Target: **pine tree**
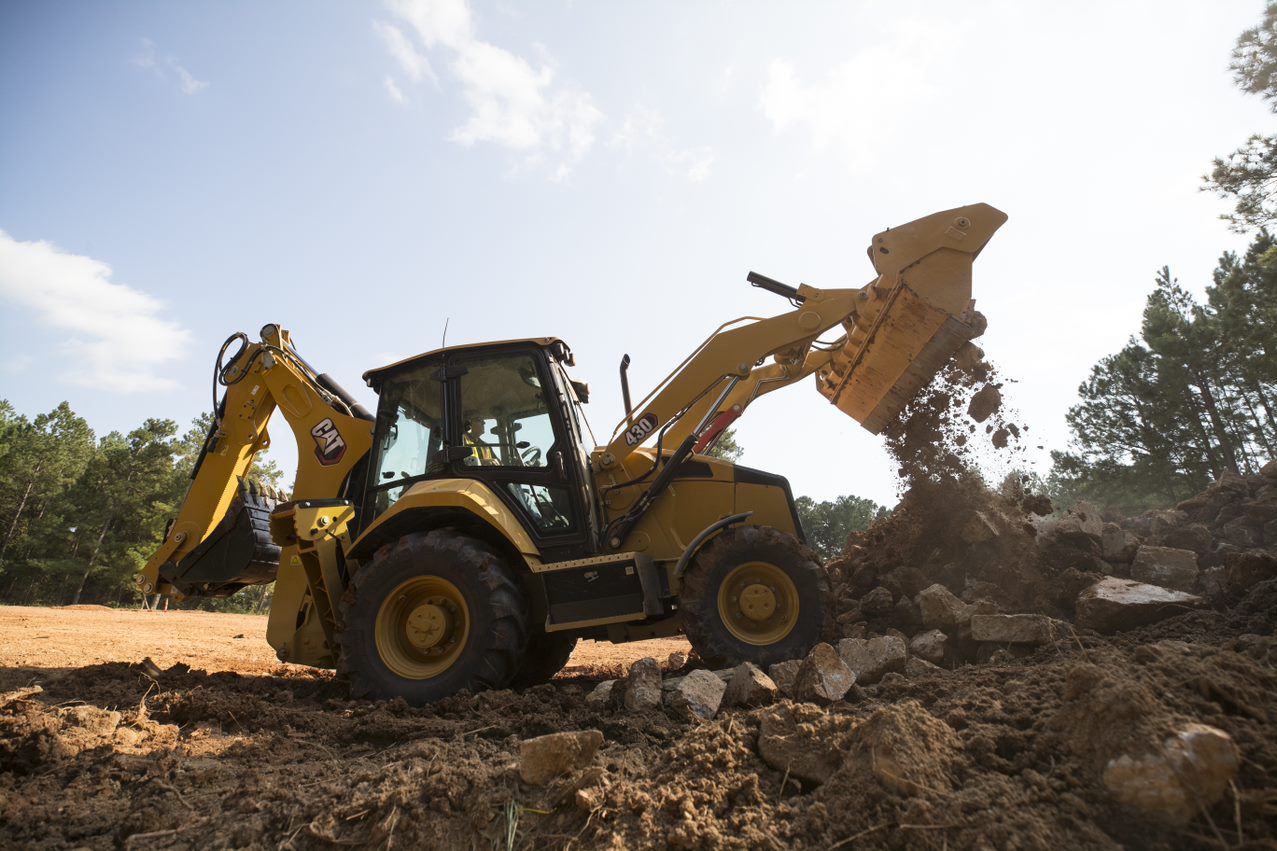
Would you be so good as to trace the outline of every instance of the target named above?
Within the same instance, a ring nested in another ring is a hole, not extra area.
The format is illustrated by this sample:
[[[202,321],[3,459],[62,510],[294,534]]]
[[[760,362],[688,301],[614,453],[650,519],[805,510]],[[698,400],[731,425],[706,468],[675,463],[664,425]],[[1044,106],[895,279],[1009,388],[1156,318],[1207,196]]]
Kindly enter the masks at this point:
[[[1208,188],[1235,201],[1235,212],[1224,217],[1239,231],[1262,227],[1277,221],[1277,135],[1251,135],[1245,145],[1223,158],[1215,158],[1211,173],[1203,178]],[[1277,112],[1277,2],[1269,2],[1266,6],[1264,17],[1259,25],[1242,33],[1234,49],[1230,66],[1237,84],[1248,93],[1260,95],[1269,105],[1272,111]]]
[[[38,416],[31,422],[12,414],[12,407],[6,402],[0,412],[0,504],[4,512],[0,516],[0,566],[4,565],[32,520],[46,510],[48,504],[78,478],[85,468],[93,451],[93,433],[85,421],[74,413],[65,401],[50,412]]]
[[[1277,267],[1277,251],[1267,233],[1261,233],[1243,259],[1230,254],[1222,258],[1204,304],[1199,304],[1164,269],[1158,274],[1154,291],[1148,297],[1139,340],[1132,338],[1120,352],[1100,360],[1079,390],[1080,400],[1066,416],[1073,438],[1069,452],[1053,453],[1052,496],[1065,501],[1083,498],[1130,511],[1172,503],[1197,492],[1224,473],[1253,473],[1271,456],[1277,441],[1272,414],[1277,387]]]

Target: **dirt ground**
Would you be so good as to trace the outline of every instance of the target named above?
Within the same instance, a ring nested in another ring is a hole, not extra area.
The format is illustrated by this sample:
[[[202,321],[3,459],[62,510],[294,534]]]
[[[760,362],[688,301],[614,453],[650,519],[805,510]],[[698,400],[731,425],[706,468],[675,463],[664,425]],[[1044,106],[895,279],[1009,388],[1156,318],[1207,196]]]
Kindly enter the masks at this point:
[[[0,669],[50,669],[80,667],[108,662],[137,663],[148,657],[161,669],[181,663],[210,673],[225,672],[286,677],[295,674],[324,677],[327,673],[296,665],[280,663],[266,640],[266,615],[221,614],[198,611],[147,611],[91,606],[48,608],[0,606]],[[581,642],[561,676],[612,677],[638,658],[649,656],[665,661],[671,652],[689,652],[685,639],[654,639],[622,645],[590,641]],[[13,683],[11,670],[0,670],[0,680]]]
[[[213,847],[676,848],[964,848],[1274,847],[1277,827],[1274,659],[1238,635],[1271,634],[1277,606],[1277,582],[1266,582],[1230,611],[1192,613],[1114,638],[1076,634],[1023,658],[913,676],[891,675],[825,708],[783,700],[767,708],[724,712],[711,722],[588,706],[584,698],[595,682],[642,654],[661,659],[680,642],[622,647],[584,645],[557,680],[521,693],[504,691],[458,696],[425,708],[350,700],[329,673],[273,663],[260,617],[77,609],[0,609],[0,846],[16,848]],[[1098,782],[1094,745],[1128,733],[1141,717],[1167,714],[1216,726],[1232,735],[1243,755],[1241,774],[1226,799],[1192,824],[1177,829],[1143,820],[1117,805]],[[605,741],[592,767],[538,788],[521,782],[517,768],[520,741],[547,732],[600,729]],[[802,752],[840,765],[823,783],[773,769],[757,752],[761,729],[792,724]],[[904,786],[880,782],[872,774],[885,758],[904,766]]]

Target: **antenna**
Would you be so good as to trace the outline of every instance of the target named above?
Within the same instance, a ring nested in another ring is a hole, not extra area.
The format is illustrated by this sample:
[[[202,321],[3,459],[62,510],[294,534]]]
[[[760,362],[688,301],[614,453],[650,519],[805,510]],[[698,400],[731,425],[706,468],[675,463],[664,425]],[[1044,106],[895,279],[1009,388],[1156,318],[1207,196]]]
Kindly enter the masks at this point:
[[[440,348],[446,348],[446,338],[448,326],[451,317],[445,317],[445,325],[443,331]]]

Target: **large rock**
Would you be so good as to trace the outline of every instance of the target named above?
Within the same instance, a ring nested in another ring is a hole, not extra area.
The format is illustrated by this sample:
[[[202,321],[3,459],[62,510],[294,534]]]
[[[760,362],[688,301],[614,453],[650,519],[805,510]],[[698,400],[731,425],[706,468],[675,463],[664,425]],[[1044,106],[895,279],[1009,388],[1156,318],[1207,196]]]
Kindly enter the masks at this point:
[[[856,681],[856,677],[840,657],[840,653],[827,643],[819,643],[810,652],[799,668],[793,687],[795,699],[821,704],[829,703],[841,699]]]
[[[605,709],[615,705],[617,680],[606,680],[597,684],[585,699],[587,706],[594,709]]]
[[[1131,577],[1139,581],[1183,591],[1190,591],[1195,587],[1199,573],[1197,554],[1190,550],[1144,545],[1137,552],[1131,567]]]
[[[924,589],[919,593],[917,601],[924,626],[931,629],[953,630],[966,623],[970,616],[967,605],[942,584],[936,583]]]
[[[1277,481],[1277,458],[1266,463],[1260,470],[1260,475],[1261,475],[1271,480]]]
[[[520,744],[519,759],[519,773],[524,782],[534,785],[543,785],[557,777],[589,764],[603,740],[603,734],[597,730],[553,733],[524,741]]]
[[[624,686],[622,702],[627,710],[633,712],[650,711],[660,707],[662,698],[661,668],[654,658],[647,657],[634,662],[630,669]]]
[[[770,704],[776,697],[779,689],[773,679],[752,663],[746,661],[735,668],[722,696],[721,706],[725,708],[734,707],[755,707]]]
[[[1052,639],[1051,620],[1045,616],[1036,614],[991,614],[989,615],[973,615],[971,622],[971,638],[977,641],[1004,644],[1024,644],[1037,645],[1049,643]]]
[[[1241,516],[1226,523],[1221,531],[1225,540],[1243,549],[1258,547],[1262,545],[1263,541],[1262,525],[1258,524],[1255,520],[1247,516]]]
[[[855,681],[864,684],[876,683],[885,673],[902,670],[908,657],[907,649],[904,640],[895,636],[879,636],[872,639],[843,639],[838,646],[838,655],[855,676]]]
[[[1186,724],[1163,742],[1160,750],[1136,756],[1124,755],[1109,761],[1103,772],[1103,783],[1117,801],[1146,815],[1175,826],[1183,826],[1220,799],[1238,773],[1239,759],[1237,749],[1228,734],[1216,728],[1200,724]]]
[[[1209,552],[1213,545],[1213,538],[1208,527],[1201,523],[1189,523],[1169,530],[1163,535],[1163,543],[1168,547],[1192,551],[1200,556]]]
[[[860,608],[867,617],[878,617],[889,614],[894,609],[894,598],[890,590],[879,585],[873,589],[860,600]]]
[[[1139,540],[1137,536],[1114,523],[1105,523],[1101,537],[1102,545],[1102,557],[1107,561],[1117,564],[1128,564],[1133,558],[1135,553],[1139,546]]]
[[[1079,626],[1103,633],[1109,633],[1141,626],[1158,621],[1201,605],[1202,599],[1198,596],[1126,579],[1107,577],[1084,590],[1078,597],[1076,608],[1076,621]]]
[[[1081,532],[1090,537],[1098,538],[1102,535],[1103,521],[1100,513],[1095,506],[1087,502],[1078,502],[1066,516],[1076,518]]]
[[[775,683],[782,694],[792,697],[794,693],[794,685],[798,672],[802,665],[803,660],[793,659],[775,663],[769,667],[768,674]]]
[[[1266,550],[1255,549],[1232,554],[1226,559],[1223,571],[1223,583],[1227,593],[1240,594],[1261,581],[1277,577],[1277,556]]]
[[[711,719],[718,711],[726,686],[722,679],[713,672],[702,669],[696,669],[683,676],[675,687],[666,694],[664,699],[667,706],[677,714],[690,719]]]
[[[932,629],[915,635],[909,642],[909,650],[912,656],[925,660],[930,663],[937,665],[942,663],[948,648],[946,635],[942,630]]]
[[[843,717],[831,716],[816,707],[791,704],[781,704],[761,712],[757,745],[759,754],[769,766],[790,776],[810,783],[819,784],[825,782],[843,763],[847,729],[855,722]]]
[[[948,673],[947,669],[920,657],[912,656],[907,660],[903,670],[904,675],[908,677],[913,677]]]

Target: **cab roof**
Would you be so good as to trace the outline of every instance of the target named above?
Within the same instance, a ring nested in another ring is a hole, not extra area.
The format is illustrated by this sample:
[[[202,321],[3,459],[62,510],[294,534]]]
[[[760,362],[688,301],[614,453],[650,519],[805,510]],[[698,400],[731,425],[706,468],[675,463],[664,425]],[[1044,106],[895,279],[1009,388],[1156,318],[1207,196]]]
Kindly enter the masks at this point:
[[[538,338],[523,338],[467,344],[443,347],[394,362],[388,365],[368,370],[362,376],[368,386],[375,387],[386,374],[447,353],[476,349],[509,346],[523,344],[536,346],[542,348],[550,348],[558,344],[563,348],[566,361],[571,365],[572,358],[570,349],[562,339],[557,337],[542,337]]]

